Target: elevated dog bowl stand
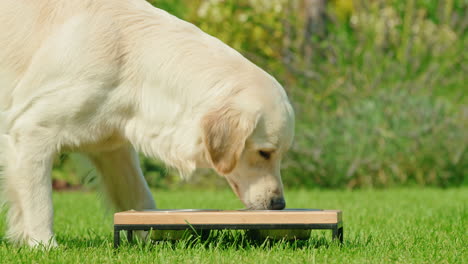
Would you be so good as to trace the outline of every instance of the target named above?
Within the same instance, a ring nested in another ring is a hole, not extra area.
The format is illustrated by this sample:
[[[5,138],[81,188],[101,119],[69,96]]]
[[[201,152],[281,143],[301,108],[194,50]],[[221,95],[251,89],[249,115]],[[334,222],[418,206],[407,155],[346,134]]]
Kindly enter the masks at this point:
[[[343,242],[343,231],[342,212],[338,210],[298,209],[272,210],[235,210],[231,211],[215,210],[203,210],[183,209],[177,210],[125,211],[114,214],[114,247],[117,248],[120,244],[120,231],[127,231],[127,238],[131,243],[133,236],[133,231],[138,230],[148,231],[152,229],[155,230],[184,230],[188,229],[203,230],[238,229],[254,230],[271,229],[328,229],[332,230],[332,238]]]

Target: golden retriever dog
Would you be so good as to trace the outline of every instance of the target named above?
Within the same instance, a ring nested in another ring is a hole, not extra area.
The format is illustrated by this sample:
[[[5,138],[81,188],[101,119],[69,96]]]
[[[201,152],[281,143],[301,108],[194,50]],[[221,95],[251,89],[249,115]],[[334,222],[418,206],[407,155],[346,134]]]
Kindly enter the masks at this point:
[[[2,199],[7,205],[7,237],[13,242],[31,245],[56,245],[53,230],[53,210],[51,192],[51,173],[54,157],[62,151],[82,153],[90,158],[99,172],[107,195],[117,210],[155,209],[155,203],[139,166],[137,150],[152,158],[158,158],[187,177],[197,168],[212,168],[226,179],[239,199],[250,209],[283,209],[285,205],[280,170],[280,161],[293,140],[294,114],[284,89],[274,78],[219,40],[203,32],[195,26],[152,6],[143,0],[1,0],[0,5],[0,148]]]

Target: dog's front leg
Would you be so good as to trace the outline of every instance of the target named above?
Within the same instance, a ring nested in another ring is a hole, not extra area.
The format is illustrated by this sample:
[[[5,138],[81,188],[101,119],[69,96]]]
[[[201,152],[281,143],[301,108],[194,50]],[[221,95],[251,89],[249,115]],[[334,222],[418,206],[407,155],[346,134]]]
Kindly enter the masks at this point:
[[[149,188],[141,170],[137,153],[131,145],[124,145],[119,148],[111,151],[95,152],[88,155],[98,170],[100,174],[104,188],[110,201],[117,210],[128,210],[132,209],[137,210],[152,209],[156,208],[155,203]]]
[[[91,153],[88,155],[100,173],[101,178],[108,197],[110,201],[116,209],[121,211],[133,209],[136,210],[155,209],[156,205],[146,181],[141,170],[137,153],[131,145],[124,145],[117,149],[110,151]],[[136,233],[141,239],[147,240],[147,232],[142,231]]]
[[[51,179],[50,175],[55,154],[53,150],[45,145],[48,139],[40,137],[39,131],[21,130],[3,136],[2,146],[6,147],[4,154],[6,158],[4,173],[5,192],[8,206],[7,222],[8,222],[7,236],[12,242],[19,243],[25,243],[31,246],[35,246],[42,245],[48,247],[57,245],[53,236],[53,209],[51,191]]]

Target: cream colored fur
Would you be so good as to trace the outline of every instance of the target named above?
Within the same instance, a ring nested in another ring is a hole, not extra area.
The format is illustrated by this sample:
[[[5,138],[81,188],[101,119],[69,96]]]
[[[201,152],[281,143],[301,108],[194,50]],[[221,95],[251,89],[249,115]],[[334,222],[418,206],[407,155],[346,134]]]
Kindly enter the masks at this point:
[[[0,5],[0,165],[2,169],[2,187],[8,208],[8,226],[7,235],[13,242],[24,243],[34,246],[39,244],[56,245],[53,235],[53,215],[50,174],[54,157],[62,151],[77,151],[88,155],[102,175],[105,190],[118,210],[155,208],[155,203],[140,170],[136,151],[161,160],[180,171],[182,176],[187,177],[197,168],[206,167],[213,168],[227,179],[234,191],[247,207],[255,209],[272,208],[271,201],[284,197],[279,168],[282,155],[288,149],[293,137],[294,116],[283,88],[269,75],[217,39],[206,34],[196,27],[154,7],[142,0],[1,0]]]

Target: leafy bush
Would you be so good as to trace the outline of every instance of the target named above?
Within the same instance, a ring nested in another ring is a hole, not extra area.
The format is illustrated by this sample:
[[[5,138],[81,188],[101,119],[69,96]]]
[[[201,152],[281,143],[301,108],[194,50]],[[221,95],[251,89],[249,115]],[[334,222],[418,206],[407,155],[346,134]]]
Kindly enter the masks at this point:
[[[463,181],[463,174],[466,169],[466,146],[462,142],[467,139],[458,123],[458,117],[450,114],[449,105],[432,99],[427,96],[412,95],[405,90],[389,93],[381,91],[331,112],[310,112],[302,119],[310,122],[298,122],[296,142],[285,165],[284,176],[287,183],[299,186],[317,185],[330,187],[391,186],[400,184],[439,185],[437,186],[460,185]]]

